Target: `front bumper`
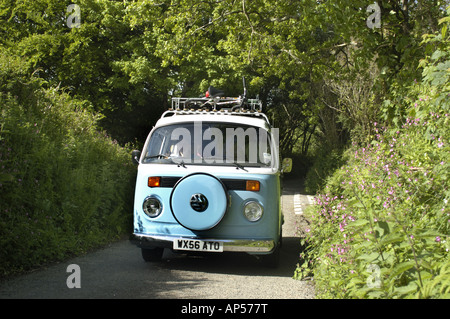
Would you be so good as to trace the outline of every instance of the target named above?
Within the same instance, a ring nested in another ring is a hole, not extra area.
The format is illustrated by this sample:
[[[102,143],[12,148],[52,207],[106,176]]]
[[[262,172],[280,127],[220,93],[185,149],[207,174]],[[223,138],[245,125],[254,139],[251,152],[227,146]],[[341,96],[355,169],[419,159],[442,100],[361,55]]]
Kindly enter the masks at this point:
[[[169,236],[165,236],[133,233],[130,239],[131,242],[141,248],[151,248],[160,247],[173,249],[173,242],[178,239],[195,239],[207,241],[223,242],[223,252],[231,252],[260,253],[265,254],[272,252],[276,246],[275,240],[269,239],[260,239],[256,240],[246,239],[222,239],[200,238],[192,238]]]

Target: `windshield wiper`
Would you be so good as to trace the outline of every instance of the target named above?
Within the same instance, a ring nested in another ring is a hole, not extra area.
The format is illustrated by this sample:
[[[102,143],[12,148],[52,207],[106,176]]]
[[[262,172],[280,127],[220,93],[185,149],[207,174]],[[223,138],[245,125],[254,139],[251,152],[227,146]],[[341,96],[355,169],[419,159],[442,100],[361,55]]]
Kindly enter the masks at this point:
[[[232,165],[236,166],[236,169],[241,169],[248,172],[248,171],[245,167],[240,164],[236,162],[233,162]],[[210,159],[218,160],[222,160],[221,158],[215,157],[204,157],[201,159],[206,160],[212,160]],[[216,162],[216,165],[223,165],[227,165],[227,162],[221,162],[218,164]],[[212,163],[206,163],[209,164],[214,164]]]
[[[146,156],[145,155],[144,159],[152,159],[156,158],[160,159],[158,158],[163,158],[167,159],[171,157],[169,156],[167,156],[163,154],[156,154],[158,155]]]
[[[243,166],[236,162],[232,163],[236,166],[236,169],[241,169],[248,172]]]
[[[177,164],[178,167],[181,167],[179,166],[186,168],[186,166],[183,160],[181,160],[181,162],[178,160],[173,160],[175,159],[171,157],[173,156],[161,154],[155,154],[157,155],[145,156],[144,159],[145,160],[158,158],[156,159],[164,159],[171,160],[172,163]]]
[[[170,163],[175,163],[174,159],[169,155],[160,154],[156,154],[158,155],[146,156],[144,157],[144,161],[150,162],[147,160],[154,159],[160,159],[169,160],[172,162]]]
[[[183,160],[179,163],[178,163],[177,167],[180,167],[187,168],[185,165],[184,161]]]

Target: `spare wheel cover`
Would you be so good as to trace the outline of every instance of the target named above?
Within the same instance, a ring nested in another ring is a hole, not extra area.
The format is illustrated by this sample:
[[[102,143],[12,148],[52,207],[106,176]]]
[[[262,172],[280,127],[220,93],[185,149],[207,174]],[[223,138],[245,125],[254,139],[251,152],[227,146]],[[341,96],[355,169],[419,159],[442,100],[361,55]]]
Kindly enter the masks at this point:
[[[179,224],[188,229],[199,231],[211,229],[217,225],[222,219],[226,212],[227,206],[227,192],[225,186],[219,179],[212,175],[204,173],[194,173],[184,177],[178,181],[171,192],[170,201],[170,207],[173,215]]]

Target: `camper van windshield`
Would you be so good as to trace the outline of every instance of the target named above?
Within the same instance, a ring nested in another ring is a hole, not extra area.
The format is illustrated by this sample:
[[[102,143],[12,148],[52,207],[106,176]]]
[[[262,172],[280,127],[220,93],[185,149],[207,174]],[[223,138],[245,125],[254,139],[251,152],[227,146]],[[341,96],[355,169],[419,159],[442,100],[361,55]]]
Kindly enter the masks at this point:
[[[271,166],[272,162],[271,142],[270,135],[265,129],[251,126],[239,125],[233,123],[211,122],[191,122],[169,125],[157,128],[152,134],[143,159],[143,163],[183,164],[212,165],[235,165],[245,167],[266,167]]]

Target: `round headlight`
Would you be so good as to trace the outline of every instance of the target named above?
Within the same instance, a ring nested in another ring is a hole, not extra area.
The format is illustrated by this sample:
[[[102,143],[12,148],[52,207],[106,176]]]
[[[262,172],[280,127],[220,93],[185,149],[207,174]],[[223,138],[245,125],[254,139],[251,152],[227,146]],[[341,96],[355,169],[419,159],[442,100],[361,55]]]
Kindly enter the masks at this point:
[[[162,211],[162,205],[160,201],[157,198],[153,197],[148,197],[144,200],[143,205],[143,210],[148,217],[154,218],[160,215]]]
[[[244,215],[249,221],[254,222],[258,221],[262,216],[263,214],[263,207],[258,202],[254,201],[249,201],[251,202],[246,203],[244,207]]]

